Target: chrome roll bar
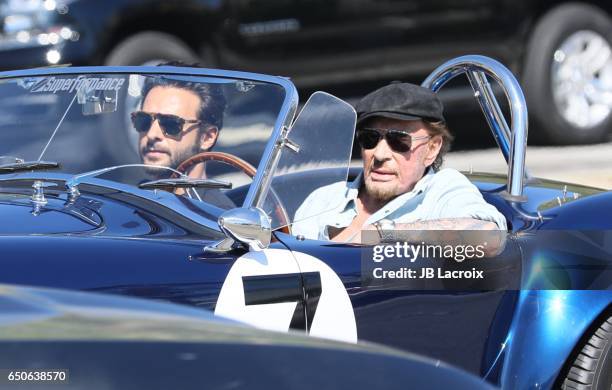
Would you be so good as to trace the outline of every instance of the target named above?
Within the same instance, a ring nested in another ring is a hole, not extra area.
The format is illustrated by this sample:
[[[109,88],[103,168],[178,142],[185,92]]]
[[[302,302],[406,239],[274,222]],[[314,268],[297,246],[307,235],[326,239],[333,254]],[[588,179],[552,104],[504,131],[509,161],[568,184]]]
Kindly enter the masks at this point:
[[[423,81],[422,86],[437,92],[449,81],[459,75],[465,73],[474,91],[475,96],[483,112],[495,139],[508,165],[507,191],[512,200],[519,201],[523,199],[523,185],[526,174],[525,169],[525,163],[528,128],[528,113],[525,98],[518,82],[510,70],[497,61],[487,57],[478,55],[467,55],[450,60],[438,67]],[[501,86],[510,106],[511,127],[508,126],[488,80],[487,76],[498,82]]]

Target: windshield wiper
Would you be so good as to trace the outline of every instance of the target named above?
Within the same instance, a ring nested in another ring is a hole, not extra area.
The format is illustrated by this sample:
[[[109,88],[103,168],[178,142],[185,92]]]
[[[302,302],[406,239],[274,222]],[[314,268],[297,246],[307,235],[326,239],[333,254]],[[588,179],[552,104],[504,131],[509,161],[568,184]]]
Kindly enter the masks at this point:
[[[0,174],[5,173],[10,173],[22,171],[44,170],[47,169],[55,169],[60,167],[60,164],[58,162],[46,161],[25,161],[21,160],[14,163],[4,164],[0,165]]]
[[[150,181],[139,184],[139,188],[146,189],[156,189],[179,188],[196,188],[219,189],[232,189],[232,183],[225,181],[213,179],[197,179],[185,177],[178,178],[162,179]]]
[[[0,164],[1,165],[8,164],[10,160],[10,163],[21,163],[25,161],[24,159],[18,157],[6,155],[2,155],[1,157],[0,155],[0,161],[2,161],[4,163]],[[5,160],[8,162],[4,162]]]
[[[163,179],[141,183],[139,186],[142,189],[161,189],[184,188],[190,198],[194,197],[189,192],[189,188],[223,188],[232,189],[232,183],[220,180],[206,179],[193,179],[186,176],[181,172],[169,167],[143,164],[124,164],[100,169],[75,175],[66,180],[65,184],[69,194],[69,199],[76,199],[80,194],[78,187],[84,180],[91,178],[122,168],[135,167],[154,168],[169,171],[181,176],[175,178]],[[202,200],[199,194],[194,191],[196,199]]]

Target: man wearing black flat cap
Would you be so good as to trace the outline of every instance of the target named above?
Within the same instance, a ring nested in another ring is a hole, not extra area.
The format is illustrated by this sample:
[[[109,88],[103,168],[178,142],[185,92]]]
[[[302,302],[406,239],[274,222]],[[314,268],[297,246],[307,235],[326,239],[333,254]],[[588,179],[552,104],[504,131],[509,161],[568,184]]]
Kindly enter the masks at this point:
[[[361,230],[389,230],[393,229],[410,230],[507,230],[505,218],[491,205],[485,202],[479,191],[464,175],[453,169],[441,169],[444,155],[449,149],[452,138],[443,115],[443,106],[437,95],[428,89],[410,83],[393,83],[368,94],[356,105],[357,117],[356,137],[360,146],[363,160],[363,171],[353,183],[336,183],[316,190],[306,199],[296,214],[293,231],[308,238],[325,239],[342,242],[359,242]],[[301,217],[307,213],[314,215],[313,210],[324,209],[329,199],[343,198],[339,207],[299,222]]]

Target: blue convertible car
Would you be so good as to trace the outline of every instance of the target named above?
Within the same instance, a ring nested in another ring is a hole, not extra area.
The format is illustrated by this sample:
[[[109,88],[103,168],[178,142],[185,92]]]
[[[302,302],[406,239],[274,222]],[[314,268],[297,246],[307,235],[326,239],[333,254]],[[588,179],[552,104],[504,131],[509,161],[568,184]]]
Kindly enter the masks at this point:
[[[365,339],[447,361],[506,389],[563,388],[608,389],[612,386],[612,300],[610,266],[612,240],[607,230],[612,219],[612,195],[601,190],[532,178],[526,169],[527,111],[521,89],[512,74],[496,61],[478,55],[456,58],[436,69],[422,84],[436,91],[456,76],[466,73],[508,166],[508,176],[469,173],[468,177],[506,218],[510,229],[500,256],[482,261],[489,283],[474,285],[437,280],[438,284],[408,283],[390,286],[372,284],[365,265],[374,246],[313,240],[291,234],[297,209],[311,192],[325,185],[350,180],[358,173],[349,166],[356,116],[352,106],[324,92],[312,95],[296,117],[299,96],[289,79],[247,73],[176,67],[56,68],[0,73],[0,283],[95,291],[169,301],[214,310],[216,314],[272,330],[300,330],[313,335],[352,342]],[[488,80],[500,82],[510,104],[511,124],[507,124]],[[315,211],[299,213],[301,220],[316,217]],[[201,100],[178,102],[196,94]],[[150,141],[163,135],[169,142]],[[329,199],[329,210],[338,205]]]

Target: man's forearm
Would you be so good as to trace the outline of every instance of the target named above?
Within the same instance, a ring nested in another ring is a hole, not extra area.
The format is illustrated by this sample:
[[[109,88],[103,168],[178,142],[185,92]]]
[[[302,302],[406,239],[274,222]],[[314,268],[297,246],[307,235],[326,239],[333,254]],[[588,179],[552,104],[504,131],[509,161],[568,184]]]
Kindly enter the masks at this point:
[[[450,218],[446,219],[440,219],[423,221],[419,221],[411,223],[399,223],[395,225],[395,230],[499,230],[497,224],[493,222],[470,218],[459,218],[453,219]]]
[[[496,255],[502,251],[505,245],[506,237],[506,231],[500,231],[497,225],[493,222],[480,220],[469,218],[459,218],[457,219],[441,219],[415,222],[411,223],[400,223],[396,224],[392,232],[388,232],[391,239],[386,241],[424,242],[433,243],[443,243],[447,245],[485,245],[485,252],[487,257]],[[379,235],[369,234],[370,239]],[[369,227],[364,230],[370,230],[375,229],[374,227]],[[362,236],[362,243],[369,243],[364,241]]]

